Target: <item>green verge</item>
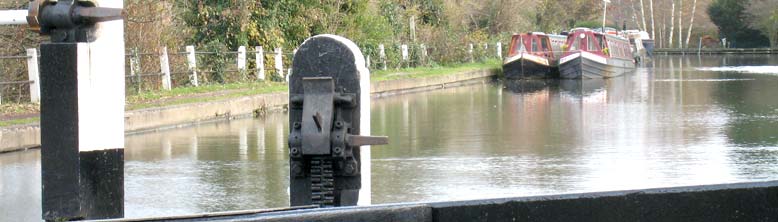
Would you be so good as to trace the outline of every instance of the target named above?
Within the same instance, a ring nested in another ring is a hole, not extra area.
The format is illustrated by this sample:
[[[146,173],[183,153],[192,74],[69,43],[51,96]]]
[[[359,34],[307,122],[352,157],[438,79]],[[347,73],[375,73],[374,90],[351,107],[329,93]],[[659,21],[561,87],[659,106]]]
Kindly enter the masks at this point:
[[[374,82],[390,80],[403,79],[422,78],[426,77],[447,75],[476,70],[498,68],[501,66],[501,61],[497,59],[490,59],[483,62],[477,63],[469,63],[446,67],[430,67],[410,68],[394,70],[381,70],[371,73],[371,81]]]
[[[252,95],[282,92],[288,91],[288,87],[286,83],[272,82],[248,82],[246,83],[232,83],[220,85],[208,85],[196,87],[183,87],[175,88],[169,91],[152,91],[130,96],[127,97],[127,110],[132,110],[166,106],[215,101]]]
[[[22,125],[34,123],[39,122],[39,117],[32,117],[30,118],[25,118],[15,119],[0,121],[0,127],[12,126],[17,125]]]

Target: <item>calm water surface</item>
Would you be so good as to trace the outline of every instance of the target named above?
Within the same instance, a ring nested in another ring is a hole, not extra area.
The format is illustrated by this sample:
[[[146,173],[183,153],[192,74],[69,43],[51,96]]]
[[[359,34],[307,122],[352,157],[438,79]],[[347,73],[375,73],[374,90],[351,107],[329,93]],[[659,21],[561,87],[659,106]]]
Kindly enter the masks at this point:
[[[391,145],[372,148],[372,203],[452,200],[629,189],[751,181],[778,180],[778,56],[693,57],[659,57],[651,67],[638,69],[634,75],[606,80],[510,82],[476,85],[376,99],[372,107],[373,135],[390,135]],[[286,114],[271,114],[263,119],[244,119],[154,133],[127,136],[126,161],[126,217],[140,217],[288,206],[288,171],[286,143],[287,119]],[[40,155],[37,150],[0,155],[0,218],[40,219]]]

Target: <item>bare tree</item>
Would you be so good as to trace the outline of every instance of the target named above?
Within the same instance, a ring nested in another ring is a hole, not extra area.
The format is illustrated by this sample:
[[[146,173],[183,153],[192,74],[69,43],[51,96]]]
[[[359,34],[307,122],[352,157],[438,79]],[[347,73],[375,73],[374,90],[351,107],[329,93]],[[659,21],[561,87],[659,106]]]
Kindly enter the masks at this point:
[[[679,6],[678,29],[678,48],[684,48],[683,41],[683,22],[682,24],[683,18],[683,0],[679,0]]]
[[[653,0],[649,0],[651,17],[651,25],[652,25],[651,29],[652,35],[652,39],[656,39],[655,26],[654,11]]]
[[[671,17],[669,34],[668,43],[668,48],[672,48],[673,46],[674,31],[675,25],[675,0],[671,0],[672,4],[671,9]]]
[[[694,20],[696,16],[697,0],[694,0],[693,3],[692,12],[690,17],[690,22],[687,34],[687,39],[686,37],[685,45],[688,47],[690,40],[694,24]]]
[[[646,21],[645,17],[646,17],[644,8],[644,4],[643,0],[640,0],[640,8],[642,16],[642,30],[646,31],[645,30],[647,25],[646,26]]]

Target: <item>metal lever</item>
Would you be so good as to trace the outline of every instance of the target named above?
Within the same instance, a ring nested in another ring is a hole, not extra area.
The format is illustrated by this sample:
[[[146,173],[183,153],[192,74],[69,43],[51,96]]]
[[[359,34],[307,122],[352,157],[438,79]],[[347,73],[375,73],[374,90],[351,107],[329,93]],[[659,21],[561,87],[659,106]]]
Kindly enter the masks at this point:
[[[386,136],[367,136],[351,135],[347,135],[346,138],[346,143],[350,146],[354,146],[356,147],[370,145],[385,145],[389,144],[388,137]]]

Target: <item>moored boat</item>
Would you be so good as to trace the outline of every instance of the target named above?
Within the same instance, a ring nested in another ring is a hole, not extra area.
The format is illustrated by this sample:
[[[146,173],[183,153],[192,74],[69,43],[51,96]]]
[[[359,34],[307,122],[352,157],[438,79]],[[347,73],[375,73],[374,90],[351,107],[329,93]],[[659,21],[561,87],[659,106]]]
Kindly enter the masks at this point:
[[[503,71],[506,78],[511,79],[535,79],[556,77],[558,73],[557,61],[562,52],[561,47],[564,43],[565,36],[553,35],[537,32],[532,33],[518,34],[513,35],[509,48],[508,55],[503,64]]]
[[[559,62],[560,77],[567,79],[585,79],[610,78],[620,76],[626,73],[633,72],[635,68],[635,64],[629,42],[622,37],[596,32],[586,28],[579,28],[574,30],[568,35],[567,42],[564,47],[565,51]]]

